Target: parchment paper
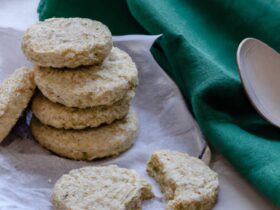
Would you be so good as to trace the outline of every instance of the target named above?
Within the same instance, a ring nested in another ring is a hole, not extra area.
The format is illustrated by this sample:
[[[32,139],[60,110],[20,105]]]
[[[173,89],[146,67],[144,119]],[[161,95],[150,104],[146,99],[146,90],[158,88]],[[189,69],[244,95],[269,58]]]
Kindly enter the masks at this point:
[[[104,159],[97,161],[86,162],[69,160],[55,155],[44,149],[35,141],[31,137],[25,118],[23,117],[8,137],[0,146],[0,210],[28,210],[32,209],[41,210],[46,210],[51,209],[50,195],[55,181],[62,175],[72,169],[90,165],[100,165],[116,164],[123,167],[134,169],[148,180],[152,185],[156,198],[143,204],[143,209],[158,210],[164,209],[164,204],[162,195],[159,190],[158,185],[146,174],[145,169],[146,163],[152,152],[159,149],[169,149],[186,152],[197,157],[201,156],[206,147],[206,144],[192,117],[187,109],[183,99],[177,87],[172,81],[163,71],[154,60],[149,51],[152,44],[157,37],[155,36],[135,36],[130,36],[114,37],[114,45],[120,47],[130,54],[137,65],[139,72],[139,79],[140,83],[137,89],[136,96],[133,102],[133,106],[138,114],[140,121],[140,131],[135,144],[130,150],[117,157]],[[13,72],[15,68],[25,65],[31,65],[24,57],[20,49],[20,45],[22,32],[11,29],[0,28],[0,81]]]

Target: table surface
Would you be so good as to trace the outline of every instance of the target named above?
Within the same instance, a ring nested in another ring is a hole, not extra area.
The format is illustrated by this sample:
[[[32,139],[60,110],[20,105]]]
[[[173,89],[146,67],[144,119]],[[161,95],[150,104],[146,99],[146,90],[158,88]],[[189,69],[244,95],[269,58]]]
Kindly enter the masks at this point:
[[[220,192],[220,197],[223,197],[223,191],[227,191],[227,198],[220,199],[219,203],[220,202],[224,202],[226,206],[232,206],[232,210],[274,210],[279,209],[270,202],[262,196],[247,183],[230,164],[227,160],[224,159],[222,155],[214,151],[213,154],[213,159],[211,164],[213,169],[218,172],[220,181],[223,183],[223,187]],[[38,16],[36,12],[37,6],[40,0],[0,0],[0,27],[8,27],[17,29],[24,30],[30,25],[38,20]]]

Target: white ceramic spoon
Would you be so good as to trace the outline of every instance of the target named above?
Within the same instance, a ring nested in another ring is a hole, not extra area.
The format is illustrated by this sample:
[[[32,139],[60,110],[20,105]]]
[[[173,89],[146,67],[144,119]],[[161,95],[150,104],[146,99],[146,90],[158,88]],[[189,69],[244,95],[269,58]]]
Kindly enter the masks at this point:
[[[237,55],[237,60],[240,76],[245,89],[252,103],[258,112],[267,120],[271,123],[280,128],[280,54],[270,47],[264,43],[259,40],[252,38],[245,38],[240,44],[238,48]]]

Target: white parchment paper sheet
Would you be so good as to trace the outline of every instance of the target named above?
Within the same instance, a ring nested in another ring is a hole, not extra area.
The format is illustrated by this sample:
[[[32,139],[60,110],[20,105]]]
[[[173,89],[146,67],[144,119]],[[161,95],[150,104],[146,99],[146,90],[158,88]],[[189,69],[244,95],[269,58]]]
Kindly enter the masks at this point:
[[[50,195],[55,181],[63,174],[72,169],[90,165],[101,165],[116,164],[122,167],[133,169],[146,178],[153,186],[156,198],[143,204],[143,209],[164,209],[163,199],[158,187],[152,179],[148,177],[145,171],[146,163],[152,152],[159,149],[169,149],[186,152],[198,158],[207,144],[202,138],[200,132],[188,110],[178,89],[174,83],[163,71],[154,60],[149,50],[156,37],[154,36],[134,36],[129,36],[115,37],[114,45],[120,47],[130,54],[137,65],[139,72],[139,79],[140,83],[137,89],[136,96],[133,102],[133,106],[138,114],[140,121],[140,130],[139,135],[135,144],[130,150],[117,157],[96,161],[86,162],[69,160],[55,155],[44,149],[36,142],[32,138],[29,132],[28,126],[24,118],[19,122],[13,131],[0,147],[0,209],[15,210],[28,210],[32,209],[41,210],[51,209]],[[11,29],[7,29],[1,28],[0,33],[0,79],[1,81],[10,74],[18,67],[24,65],[30,65],[21,53],[20,44],[22,32]]]

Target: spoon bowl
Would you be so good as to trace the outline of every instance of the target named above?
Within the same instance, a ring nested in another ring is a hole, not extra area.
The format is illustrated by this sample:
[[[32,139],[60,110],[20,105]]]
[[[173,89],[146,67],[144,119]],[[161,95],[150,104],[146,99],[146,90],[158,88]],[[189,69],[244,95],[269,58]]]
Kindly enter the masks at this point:
[[[274,125],[280,128],[280,54],[266,44],[259,40],[252,38],[245,38],[240,44],[237,51],[237,59],[238,67],[242,83],[249,98],[253,105],[262,117]]]

